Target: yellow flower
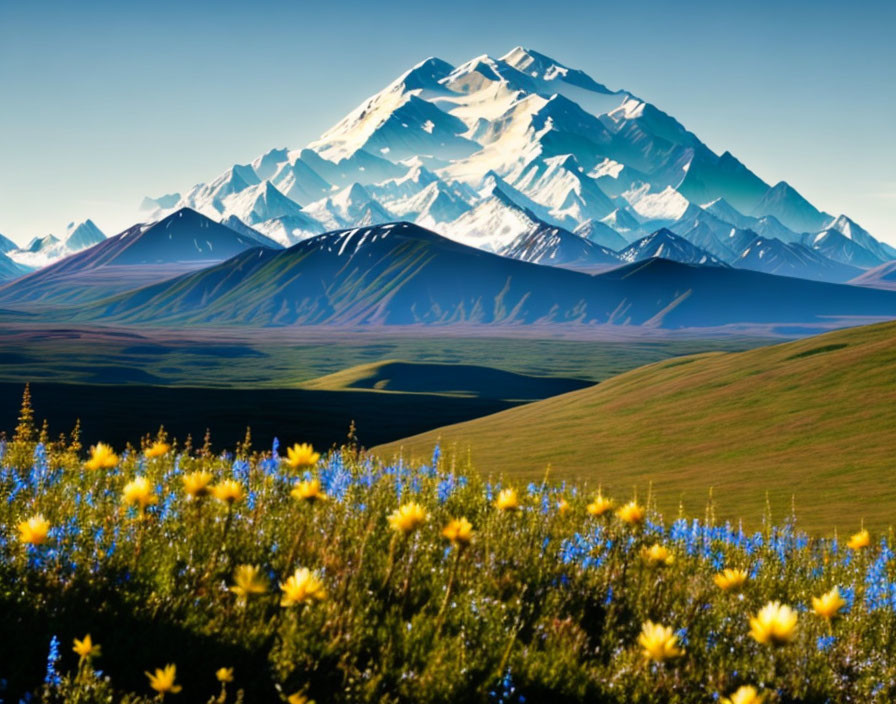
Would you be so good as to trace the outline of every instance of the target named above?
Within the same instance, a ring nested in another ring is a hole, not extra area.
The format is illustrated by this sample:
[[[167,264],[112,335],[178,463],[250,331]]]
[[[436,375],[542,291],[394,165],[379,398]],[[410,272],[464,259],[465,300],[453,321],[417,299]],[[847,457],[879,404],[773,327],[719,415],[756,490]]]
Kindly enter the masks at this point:
[[[119,459],[110,446],[103,443],[99,443],[95,446],[91,447],[91,458],[85,462],[85,468],[89,470],[107,469],[111,469],[117,466]]]
[[[599,492],[593,501],[587,505],[586,509],[589,514],[597,517],[601,516],[611,509],[613,505],[613,501],[610,499],[605,497]]]
[[[558,501],[557,506],[558,511],[561,515],[565,515],[568,511],[570,507],[566,499],[562,498]]]
[[[502,511],[514,511],[519,509],[519,502],[517,492],[511,488],[506,488],[500,491],[495,502],[496,508]]]
[[[311,444],[305,443],[303,444],[295,444],[287,449],[287,457],[284,461],[287,465],[293,469],[298,469],[315,466],[320,458],[320,454],[314,451]]]
[[[829,621],[838,615],[838,612],[846,605],[846,601],[840,596],[839,589],[835,586],[833,589],[819,597],[812,597],[812,606],[815,613],[825,619]]]
[[[234,677],[234,671],[232,667],[231,668],[221,667],[216,672],[216,677],[219,682],[224,683],[229,683],[233,681]]]
[[[284,593],[281,600],[281,606],[286,607],[307,603],[313,600],[323,601],[326,597],[326,590],[319,577],[306,568],[296,569],[294,574],[287,579],[286,583],[281,583],[280,588]]]
[[[208,495],[211,490],[210,484],[213,478],[211,473],[204,471],[195,471],[191,473],[183,476],[182,479],[186,493],[191,497],[195,499],[199,499]]]
[[[797,613],[788,606],[775,601],[767,604],[754,616],[750,618],[751,635],[758,643],[780,646],[790,642],[795,638],[797,627]]]
[[[256,565],[243,564],[236,567],[233,574],[234,584],[230,589],[241,600],[245,600],[251,595],[262,594],[266,593],[268,585],[265,577],[261,573],[260,567]]]
[[[147,506],[158,502],[158,497],[152,493],[152,487],[145,477],[139,476],[124,486],[123,493],[123,501],[127,504],[137,504],[142,513]]]
[[[735,593],[741,591],[748,577],[747,571],[740,569],[725,568],[722,572],[716,574],[713,578],[716,585],[724,591]]]
[[[299,692],[295,692],[287,698],[288,704],[315,704],[314,700],[311,700],[306,696]]]
[[[144,454],[147,459],[150,459],[163,456],[170,450],[171,446],[163,441],[156,441],[145,450]]]
[[[846,545],[851,549],[857,551],[867,547],[870,545],[870,533],[865,529],[862,530],[852,535]]]
[[[37,546],[42,544],[46,541],[50,527],[50,523],[40,514],[36,514],[27,520],[19,523],[18,527],[21,542]]]
[[[450,541],[455,547],[465,547],[471,542],[473,531],[472,524],[464,517],[451,520],[443,530],[442,535]]]
[[[766,695],[759,693],[755,687],[751,686],[742,686],[728,697],[722,697],[719,704],[761,704],[765,701]]]
[[[73,652],[79,655],[80,661],[88,660],[100,656],[101,652],[101,648],[99,644],[94,644],[89,633],[81,640],[75,638],[73,642],[74,642]]]
[[[638,525],[643,522],[646,513],[644,508],[638,504],[633,500],[621,507],[616,511],[616,515],[624,522],[633,526]]]
[[[672,628],[648,621],[643,624],[638,641],[643,650],[643,655],[647,658],[659,662],[676,658],[684,654],[684,650],[677,646],[678,637],[673,632]]]
[[[664,546],[656,542],[653,546],[642,548],[641,553],[642,559],[646,561],[652,567],[666,566],[671,565],[674,561],[674,557],[670,551]]]
[[[427,520],[428,514],[420,504],[415,502],[411,502],[403,505],[391,513],[387,518],[390,525],[393,530],[407,535],[415,530]]]
[[[156,668],[155,673],[144,672],[149,679],[150,687],[157,692],[163,697],[167,693],[178,693],[182,689],[180,685],[175,684],[176,668],[175,664],[170,664],[162,668]]]
[[[244,495],[242,486],[236,481],[232,480],[225,480],[211,488],[216,498],[229,504],[241,501]]]
[[[320,481],[316,479],[305,481],[301,481],[297,482],[291,492],[291,495],[298,500],[313,503],[319,500],[326,500],[326,494],[322,491]]]

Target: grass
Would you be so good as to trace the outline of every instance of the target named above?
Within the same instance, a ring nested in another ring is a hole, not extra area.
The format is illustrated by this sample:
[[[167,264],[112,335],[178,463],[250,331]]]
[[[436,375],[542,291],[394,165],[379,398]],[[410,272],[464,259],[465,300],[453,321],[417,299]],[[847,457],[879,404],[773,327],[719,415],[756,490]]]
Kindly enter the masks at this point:
[[[173,445],[163,436],[122,452],[84,452],[77,436],[54,442],[40,437],[27,407],[11,440],[0,444],[0,670],[4,699],[64,703],[234,702],[435,703],[457,702],[508,703],[701,704],[755,685],[769,704],[886,703],[896,698],[896,572],[892,534],[854,542],[812,539],[783,523],[752,534],[713,519],[664,521],[653,504],[603,511],[581,487],[534,483],[527,487],[454,471],[444,456],[417,467],[383,463],[351,446],[292,466],[276,452],[238,445],[233,453]],[[772,600],[794,607],[796,626],[779,629],[777,647],[749,619]],[[145,673],[171,664],[178,692],[154,692]],[[733,591],[721,588],[715,579],[724,566],[742,570],[745,583]],[[813,599],[836,588],[842,599],[826,617],[814,612]],[[470,522],[470,533],[443,534],[444,529],[461,516]],[[88,634],[101,653],[71,651]],[[218,668],[233,668],[231,682],[216,680]],[[258,568],[251,582],[239,578],[244,565]],[[651,621],[663,627],[646,641]]]
[[[291,388],[355,366],[399,359],[420,363],[478,365],[523,375],[552,376],[599,381],[647,363],[708,350],[742,350],[771,342],[769,338],[735,337],[714,339],[646,337],[605,341],[555,338],[553,332],[545,331],[543,340],[534,336],[539,333],[522,330],[516,336],[460,335],[435,329],[394,332],[378,330],[341,330],[310,328],[249,331],[234,329],[163,330],[76,326],[8,325],[0,339],[0,382],[36,381],[93,384],[143,384],[213,388]]]
[[[681,503],[689,513],[699,512],[713,489],[720,516],[743,516],[754,526],[765,512],[767,498],[776,516],[788,515],[794,500],[802,527],[820,531],[853,526],[860,518],[877,529],[892,524],[896,502],[896,485],[892,480],[896,433],[896,324],[886,323],[834,332],[809,339],[736,353],[712,353],[652,364],[617,376],[599,385],[485,417],[441,428],[375,449],[386,458],[399,452],[410,458],[426,456],[439,441],[446,452],[468,457],[485,472],[502,472],[523,480],[541,477],[549,464],[552,478],[600,483],[617,492],[639,487],[643,494],[652,482],[664,512],[674,514]]]

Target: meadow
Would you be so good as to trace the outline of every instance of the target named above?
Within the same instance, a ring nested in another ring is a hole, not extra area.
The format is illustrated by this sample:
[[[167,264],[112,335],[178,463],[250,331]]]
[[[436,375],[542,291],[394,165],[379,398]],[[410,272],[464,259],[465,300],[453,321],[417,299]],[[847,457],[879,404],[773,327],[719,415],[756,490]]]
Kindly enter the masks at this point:
[[[818,537],[797,531],[795,518],[748,532],[736,522],[717,521],[711,502],[699,517],[659,514],[655,495],[603,494],[598,487],[553,481],[549,475],[526,485],[435,455],[416,465],[378,460],[351,442],[322,456],[305,444],[254,448],[249,437],[226,451],[175,442],[162,431],[134,447],[82,446],[77,432],[54,439],[37,425],[27,402],[14,432],[0,444],[0,675],[3,701],[80,702],[443,702],[714,702],[892,702],[896,696],[896,571],[893,532],[869,533],[856,524],[848,536]]]

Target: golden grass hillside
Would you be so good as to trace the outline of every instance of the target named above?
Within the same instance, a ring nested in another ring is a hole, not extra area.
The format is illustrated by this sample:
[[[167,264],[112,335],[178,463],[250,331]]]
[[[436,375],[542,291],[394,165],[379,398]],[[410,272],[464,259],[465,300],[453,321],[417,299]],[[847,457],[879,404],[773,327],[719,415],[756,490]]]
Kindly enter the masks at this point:
[[[790,512],[793,499],[803,528],[826,533],[864,519],[869,526],[883,528],[896,519],[896,322],[831,332],[820,336],[739,353],[709,353],[650,364],[594,386],[485,417],[439,429],[376,448],[381,456],[427,457],[438,441],[444,450],[486,474],[504,473],[517,478],[541,478],[550,464],[552,478],[586,480],[622,496],[652,484],[661,508],[676,513],[680,501],[688,512],[700,511],[712,489],[718,515],[758,523],[765,511],[767,494],[776,519]]]

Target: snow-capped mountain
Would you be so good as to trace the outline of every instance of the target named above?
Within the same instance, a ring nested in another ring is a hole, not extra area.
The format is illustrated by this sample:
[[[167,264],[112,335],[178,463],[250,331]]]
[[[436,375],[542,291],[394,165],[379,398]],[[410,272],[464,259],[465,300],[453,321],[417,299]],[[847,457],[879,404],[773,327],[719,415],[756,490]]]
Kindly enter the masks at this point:
[[[517,47],[498,59],[483,54],[457,66],[433,57],[420,62],[356,108],[303,150],[273,149],[185,192],[143,201],[158,218],[181,207],[191,207],[219,222],[232,216],[285,245],[331,229],[373,225],[404,217],[459,241],[492,251],[500,251],[541,223],[582,236],[595,244],[617,250],[664,227],[718,261],[747,263],[742,250],[732,249],[731,232],[750,230],[755,236],[816,250],[822,261],[792,249],[804,263],[815,262],[827,271],[829,258],[848,266],[871,267],[896,256],[896,250],[880,242],[844,215],[836,219],[813,205],[788,183],[767,184],[731,153],[716,154],[673,117],[628,91],[611,89],[582,72],[532,50]]]
[[[80,223],[70,222],[66,229],[65,238],[61,240],[52,234],[33,238],[26,247],[6,251],[9,258],[22,265],[28,270],[45,266],[70,255],[84,250],[105,240],[107,236],[88,218]]]
[[[88,219],[80,223],[69,223],[66,230],[66,237],[64,241],[66,249],[73,253],[87,248],[99,243],[106,239],[106,235],[94,224],[92,220]]]
[[[601,270],[620,265],[621,260],[618,255],[612,250],[599,245],[585,238],[558,227],[541,225],[531,231],[520,235],[497,253],[504,256],[533,263],[587,270]]]
[[[663,228],[635,242],[628,247],[619,252],[618,257],[624,262],[632,263],[654,258],[661,258],[688,264],[695,264],[726,267],[726,263],[705,250],[699,248],[667,229]]]

